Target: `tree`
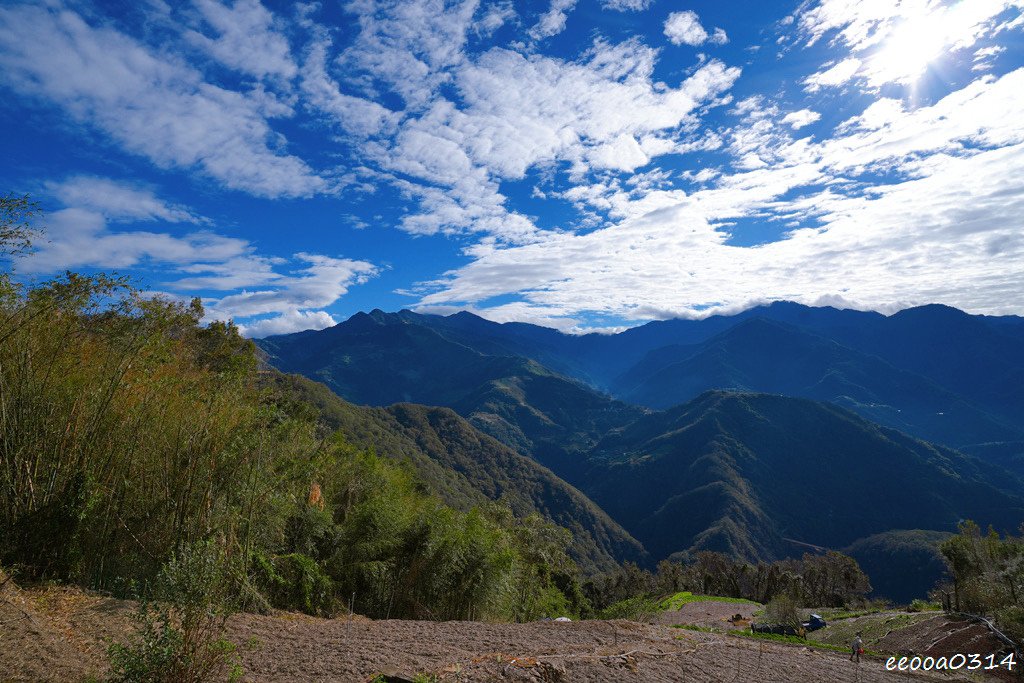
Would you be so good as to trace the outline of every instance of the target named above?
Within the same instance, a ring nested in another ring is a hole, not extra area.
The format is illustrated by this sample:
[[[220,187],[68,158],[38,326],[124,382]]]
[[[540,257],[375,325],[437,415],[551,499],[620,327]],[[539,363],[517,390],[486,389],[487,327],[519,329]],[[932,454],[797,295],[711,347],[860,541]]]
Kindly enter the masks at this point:
[[[868,578],[860,568],[855,559],[834,551],[829,551],[823,555],[805,554],[802,560],[803,569],[801,587],[804,604],[811,606],[843,607],[853,598],[862,598],[872,590]]]
[[[769,600],[766,606],[765,611],[765,621],[773,625],[780,625],[794,628],[798,628],[801,623],[799,608],[799,601],[795,596],[789,593],[783,593]]]
[[[9,194],[0,197],[0,263],[11,260],[15,257],[28,251],[32,243],[32,238],[39,232],[32,225],[39,212],[38,204],[30,200],[28,196],[17,196]],[[9,265],[7,271],[0,270],[0,310],[8,309],[17,298],[18,288],[12,283],[10,275],[14,268]]]
[[[28,195],[18,196],[11,194],[0,196],[0,257],[19,255],[31,249],[32,239],[40,231],[34,226],[34,222],[40,214],[40,208],[37,202],[32,201]]]

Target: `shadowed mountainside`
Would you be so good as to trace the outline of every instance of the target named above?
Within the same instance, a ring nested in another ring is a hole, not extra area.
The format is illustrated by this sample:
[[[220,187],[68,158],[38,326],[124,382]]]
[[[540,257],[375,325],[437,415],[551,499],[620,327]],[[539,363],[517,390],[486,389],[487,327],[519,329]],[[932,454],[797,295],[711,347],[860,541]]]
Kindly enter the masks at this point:
[[[629,402],[663,409],[689,400],[711,388],[774,393],[832,402],[848,408],[870,420],[938,442],[957,445],[1018,438],[1019,431],[927,377],[894,366],[879,357],[852,349],[832,340],[787,324],[761,318],[748,318],[700,345],[667,347],[653,351],[614,383],[614,392]]]
[[[376,311],[358,315],[330,329],[268,338],[259,342],[274,367],[321,381],[340,396],[353,403],[382,406],[405,402],[451,407],[484,432],[570,478],[580,469],[577,454],[593,446],[607,431],[624,425],[645,413],[643,409],[614,400],[575,380],[555,373],[529,358],[512,355],[492,355],[453,340],[419,323],[420,317],[410,313],[391,314]],[[505,351],[481,341],[476,345],[496,354]]]
[[[839,407],[807,400],[760,394],[709,392],[685,405],[647,416],[607,437],[590,453],[592,468],[581,488],[658,557],[680,550],[717,550],[756,560],[786,555],[783,538],[835,548],[886,530],[915,528],[953,531],[961,519],[985,520],[1000,529],[1015,529],[1024,514],[1024,485],[1007,471],[941,446],[926,443],[869,422]]]
[[[871,577],[874,594],[897,602],[908,603],[913,599],[922,597],[922,586],[933,586],[947,574],[946,563],[938,546],[954,534],[946,532],[919,530],[895,530],[873,535],[857,541],[843,549],[842,552],[856,559],[861,568]]]
[[[574,540],[569,552],[587,572],[611,569],[621,561],[645,562],[645,554],[642,546],[584,495],[543,466],[482,433],[450,409],[410,404],[398,404],[385,408],[357,406],[340,399],[323,385],[297,375],[288,375],[272,370],[265,373],[265,381],[281,392],[316,406],[321,420],[330,428],[340,430],[352,444],[376,450],[377,454],[410,461],[421,478],[450,505],[464,509],[487,500],[500,501],[521,517],[535,512],[572,531]]]
[[[645,546],[654,560],[682,551],[712,549],[751,559],[772,559],[794,553],[788,539],[837,549],[894,529],[953,531],[962,518],[1014,529],[1024,511],[1024,483],[1001,467],[1018,473],[1023,430],[1015,406],[1024,389],[1011,382],[1024,364],[1024,320],[969,315],[946,307],[922,307],[891,316],[782,302],[728,316],[655,322],[614,335],[570,335],[523,323],[496,324],[465,312],[445,317],[408,312],[359,314],[332,328],[264,339],[259,343],[275,367],[319,380],[349,401],[391,408],[361,408],[342,402],[348,432],[368,445],[384,435],[406,434],[394,444],[449,501],[501,496],[514,489],[537,491],[538,473],[522,469],[532,459],[551,469],[540,469],[579,488]],[[587,515],[585,547],[599,547],[603,557],[625,557],[636,548]],[[526,495],[521,509],[541,509],[562,526],[587,506],[578,501],[549,510],[553,489],[542,495]],[[666,411],[658,412],[617,401],[595,387],[609,387],[616,396]],[[991,463],[907,435],[963,447]],[[410,402],[447,406],[452,411],[396,404]],[[971,382],[972,372],[993,375]],[[962,335],[944,346],[943,335]]]

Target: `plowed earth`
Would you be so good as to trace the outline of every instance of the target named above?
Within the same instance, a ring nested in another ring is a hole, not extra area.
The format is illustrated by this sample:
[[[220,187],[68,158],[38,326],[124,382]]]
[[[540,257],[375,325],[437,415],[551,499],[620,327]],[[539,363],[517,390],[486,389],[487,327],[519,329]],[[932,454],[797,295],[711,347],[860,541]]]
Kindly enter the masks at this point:
[[[963,680],[952,676],[903,674],[885,671],[883,660],[865,658],[858,666],[839,653],[628,621],[585,621],[568,623],[492,624],[472,622],[433,622],[324,619],[280,613],[267,616],[240,614],[229,620],[227,637],[237,645],[246,681],[284,682],[313,681],[362,682],[382,673],[397,681],[413,679],[417,674],[431,674],[441,681],[545,681],[599,682],[754,681],[759,683],[813,681],[863,682],[909,680]],[[77,681],[105,676],[107,643],[125,640],[133,629],[134,604],[73,590],[53,588],[22,591],[8,584],[0,593],[0,681]],[[700,614],[715,620],[720,616]]]

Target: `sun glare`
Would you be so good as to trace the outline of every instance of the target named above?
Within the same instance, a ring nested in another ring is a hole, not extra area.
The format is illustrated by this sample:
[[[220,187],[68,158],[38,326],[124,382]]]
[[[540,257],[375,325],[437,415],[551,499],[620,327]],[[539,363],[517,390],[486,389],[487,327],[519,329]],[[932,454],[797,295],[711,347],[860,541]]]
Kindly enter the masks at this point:
[[[941,11],[931,12],[920,12],[904,18],[886,37],[877,51],[869,61],[869,77],[873,84],[894,83],[911,84],[923,75],[931,64],[942,55],[950,40],[949,22],[952,17]]]

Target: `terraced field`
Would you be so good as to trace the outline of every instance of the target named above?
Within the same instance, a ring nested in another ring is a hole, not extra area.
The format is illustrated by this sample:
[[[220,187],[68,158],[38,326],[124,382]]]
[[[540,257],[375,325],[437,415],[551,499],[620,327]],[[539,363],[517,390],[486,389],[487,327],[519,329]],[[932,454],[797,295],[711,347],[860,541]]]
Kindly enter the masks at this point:
[[[622,681],[666,682],[685,681],[756,681],[760,683],[812,681],[866,682],[908,680],[966,680],[956,676],[901,674],[884,670],[884,660],[866,657],[858,666],[841,654],[821,649],[624,620],[563,623],[495,624],[472,622],[374,621],[366,619],[321,619],[285,613],[270,615],[237,614],[228,624],[228,638],[238,645],[246,682],[325,681],[362,682],[384,673],[392,681],[430,680],[435,681],[569,681],[587,683]],[[131,632],[134,604],[64,588],[22,591],[8,587],[0,595],[0,682],[81,681],[104,676],[106,644],[124,639]],[[717,620],[719,614],[754,607],[700,600],[683,605],[667,620],[685,618]]]

